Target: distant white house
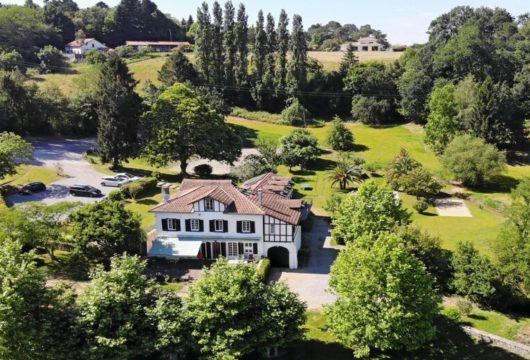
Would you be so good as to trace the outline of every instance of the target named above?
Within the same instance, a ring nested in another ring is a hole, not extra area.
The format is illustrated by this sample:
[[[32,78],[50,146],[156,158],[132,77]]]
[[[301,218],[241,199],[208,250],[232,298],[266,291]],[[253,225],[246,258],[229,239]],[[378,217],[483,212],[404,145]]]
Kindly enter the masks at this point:
[[[354,51],[364,52],[383,51],[385,50],[385,48],[381,41],[377,39],[374,35],[370,35],[367,37],[362,37],[357,40],[359,41],[353,42],[345,43],[341,45],[341,51],[346,52],[351,44]]]
[[[258,260],[263,257],[269,257],[273,266],[288,267],[295,270],[298,266],[297,254],[301,247],[302,232],[301,221],[307,216],[308,208],[301,199],[290,199],[293,184],[290,178],[282,177],[270,172],[245,182],[239,189],[229,180],[195,180],[185,179],[176,193],[169,198],[169,189],[162,187],[165,199],[162,203],[151,210],[154,214],[156,226],[156,239],[148,244],[148,256],[171,259],[188,258],[213,260],[220,256],[233,260]]]
[[[93,50],[97,50],[105,52],[109,50],[107,46],[94,38],[88,38],[84,39],[77,39],[65,45],[65,54],[84,55],[88,51]]]

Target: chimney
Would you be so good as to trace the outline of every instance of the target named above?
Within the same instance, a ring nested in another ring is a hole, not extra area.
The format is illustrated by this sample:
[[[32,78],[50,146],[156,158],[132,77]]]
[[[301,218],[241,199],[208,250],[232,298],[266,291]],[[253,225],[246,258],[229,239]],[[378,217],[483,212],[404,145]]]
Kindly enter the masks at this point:
[[[260,189],[258,189],[258,204],[261,208],[263,205],[263,191],[260,187]]]

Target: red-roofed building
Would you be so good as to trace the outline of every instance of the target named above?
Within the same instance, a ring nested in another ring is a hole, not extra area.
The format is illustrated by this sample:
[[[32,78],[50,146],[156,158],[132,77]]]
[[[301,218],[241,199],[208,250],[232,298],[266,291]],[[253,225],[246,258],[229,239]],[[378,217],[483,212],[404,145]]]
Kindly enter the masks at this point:
[[[301,246],[302,231],[301,222],[308,209],[302,200],[290,199],[291,192],[285,193],[284,188],[278,188],[282,185],[290,188],[292,180],[269,173],[259,178],[251,179],[240,190],[229,180],[197,180],[185,179],[176,193],[151,210],[155,214],[157,238],[148,247],[148,256],[174,259],[185,258],[215,259],[221,255],[230,260],[257,260],[263,257],[269,257],[274,265],[294,269],[298,267],[297,254]]]

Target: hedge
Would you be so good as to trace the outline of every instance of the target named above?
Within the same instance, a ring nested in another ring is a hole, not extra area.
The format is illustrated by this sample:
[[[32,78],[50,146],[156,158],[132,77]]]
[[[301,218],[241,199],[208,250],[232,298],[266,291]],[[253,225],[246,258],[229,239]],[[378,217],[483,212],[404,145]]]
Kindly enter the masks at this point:
[[[270,261],[268,258],[264,258],[259,261],[257,265],[257,269],[256,272],[259,277],[264,281],[266,281],[268,277],[270,271],[271,265]]]
[[[136,181],[135,182],[124,185],[120,190],[125,198],[131,198],[131,195],[129,191],[129,185],[134,183],[135,184],[139,184],[141,188],[136,195],[137,197],[142,195],[147,192],[157,189],[157,185],[158,181],[156,178],[150,177],[146,177],[148,178],[143,178]]]

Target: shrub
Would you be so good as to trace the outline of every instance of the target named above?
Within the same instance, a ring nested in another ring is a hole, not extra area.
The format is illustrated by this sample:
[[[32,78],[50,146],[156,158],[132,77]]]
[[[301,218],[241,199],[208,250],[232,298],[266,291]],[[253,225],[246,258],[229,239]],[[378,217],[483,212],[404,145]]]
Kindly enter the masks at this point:
[[[234,107],[231,112],[231,116],[239,117],[250,120],[260,121],[270,123],[282,123],[282,116],[279,114],[270,113],[265,111],[252,111],[242,108],[238,107]]]
[[[268,277],[270,271],[271,265],[270,260],[266,258],[259,260],[256,272],[259,277],[264,281],[266,281]]]
[[[473,309],[473,305],[472,304],[469,300],[465,299],[459,299],[457,302],[457,308],[459,312],[462,316],[469,316],[471,313]]]
[[[380,164],[382,163],[374,162],[369,162],[364,165],[365,170],[372,174],[372,175],[376,174],[380,171],[384,169],[384,165]]]
[[[351,112],[355,119],[357,119],[366,124],[374,125],[378,125],[389,121],[393,113],[392,107],[389,101],[385,99],[378,100],[375,98],[359,95],[353,96],[352,105],[352,110]]]
[[[423,214],[429,207],[429,202],[424,198],[419,198],[415,204],[414,203],[413,207],[418,213]]]
[[[40,61],[40,66],[39,71],[42,73],[50,73],[59,72],[67,66],[65,59],[61,51],[54,47],[50,45],[45,45],[37,54],[37,56]]]
[[[208,164],[202,164],[195,166],[194,169],[193,168],[195,174],[201,177],[208,177],[212,174],[213,170],[212,166]]]
[[[453,321],[458,322],[460,321],[461,317],[461,315],[458,309],[452,307],[447,309],[444,312],[446,317]]]
[[[327,141],[333,150],[340,151],[346,151],[351,150],[354,144],[354,138],[352,132],[345,126],[340,118],[337,115],[332,122],[332,127],[328,135]]]
[[[295,125],[305,124],[307,119],[310,115],[303,105],[295,98],[288,101],[289,105],[283,110],[281,114],[282,120],[284,124]]]
[[[154,50],[152,47],[148,46],[145,47],[139,50],[137,55],[140,57],[143,57],[148,56],[155,51]]]
[[[130,58],[135,56],[136,54],[136,52],[132,47],[125,45],[114,48],[116,49],[115,50],[115,51],[120,57],[125,58]]]
[[[108,199],[112,201],[123,201],[124,199],[124,195],[122,191],[120,190],[113,190],[115,191],[111,191],[108,195]]]
[[[84,61],[88,64],[100,64],[105,62],[107,57],[106,56],[103,52],[96,50],[90,50],[84,54]]]
[[[127,184],[121,188],[122,195],[126,198],[130,198],[134,200],[137,196],[156,189],[158,181],[156,178],[148,177],[150,178],[143,178],[137,181]]]

